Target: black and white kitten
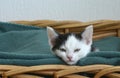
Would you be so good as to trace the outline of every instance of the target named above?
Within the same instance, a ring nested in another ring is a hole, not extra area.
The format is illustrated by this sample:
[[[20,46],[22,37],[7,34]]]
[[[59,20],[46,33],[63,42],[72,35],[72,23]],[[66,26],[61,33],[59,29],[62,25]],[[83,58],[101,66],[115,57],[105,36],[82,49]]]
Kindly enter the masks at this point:
[[[89,53],[90,53],[91,49],[92,41],[93,30],[93,26],[92,25],[87,27],[86,27],[84,31],[80,34],[71,33],[65,34],[60,34],[56,32],[53,28],[49,27],[47,27],[48,38],[51,49],[57,56],[63,59],[63,61],[64,61],[68,64],[72,65],[77,63],[80,59],[84,57]]]

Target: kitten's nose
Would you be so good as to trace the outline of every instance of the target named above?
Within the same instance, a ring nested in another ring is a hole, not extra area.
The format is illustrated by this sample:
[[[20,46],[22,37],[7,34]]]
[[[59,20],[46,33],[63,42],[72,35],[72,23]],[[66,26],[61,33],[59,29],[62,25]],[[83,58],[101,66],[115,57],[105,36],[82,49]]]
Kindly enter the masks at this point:
[[[73,56],[67,56],[67,57],[71,62],[72,57]]]

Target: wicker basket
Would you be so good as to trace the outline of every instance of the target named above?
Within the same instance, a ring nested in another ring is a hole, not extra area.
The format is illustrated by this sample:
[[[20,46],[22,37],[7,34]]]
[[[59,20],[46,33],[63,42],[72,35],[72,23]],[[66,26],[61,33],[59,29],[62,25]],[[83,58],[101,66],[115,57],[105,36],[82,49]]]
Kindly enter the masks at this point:
[[[98,64],[96,65],[81,66],[77,66],[59,65],[47,65],[29,66],[23,66],[5,65],[0,65],[0,74],[2,77],[3,78],[9,78],[7,77],[14,78],[43,78],[45,76],[52,76],[54,78],[90,78],[85,76],[84,76],[76,74],[76,73],[83,72],[91,73],[95,75],[94,78],[102,78],[100,77],[105,76],[109,78],[120,78],[120,73],[116,73],[119,72],[120,72],[120,66],[104,65]],[[36,21],[14,21],[14,23],[21,24],[37,26],[43,27],[50,26],[54,28],[59,32],[62,33],[66,33],[73,32],[77,33],[81,31],[87,26],[92,24],[93,26],[94,24],[94,34],[93,38],[95,39],[99,39],[108,36],[115,36],[120,37],[120,20],[101,20],[88,22],[70,21],[63,21],[45,20],[38,20]]]

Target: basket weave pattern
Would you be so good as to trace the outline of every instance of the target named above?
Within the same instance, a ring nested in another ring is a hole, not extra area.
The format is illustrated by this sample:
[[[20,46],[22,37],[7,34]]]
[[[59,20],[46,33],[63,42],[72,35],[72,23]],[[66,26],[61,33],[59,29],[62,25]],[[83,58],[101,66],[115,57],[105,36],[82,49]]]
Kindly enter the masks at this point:
[[[54,78],[90,78],[88,77],[84,76],[76,74],[76,73],[83,72],[91,73],[95,75],[94,78],[102,78],[100,77],[105,76],[109,78],[120,78],[120,73],[116,73],[119,72],[120,72],[120,66],[104,65],[98,64],[96,65],[81,66],[77,66],[59,65],[47,65],[29,66],[23,66],[5,65],[0,65],[0,74],[2,77],[3,78],[9,78],[7,77],[14,78],[43,78],[45,76],[52,76]],[[39,20],[35,21],[11,21],[18,24],[30,25],[35,26],[45,27],[49,26],[52,27],[58,31],[58,32],[63,33],[67,33],[71,32],[78,33],[82,31],[85,27],[89,25],[93,25],[94,27],[94,34],[93,39],[98,39],[103,38],[107,36],[115,36],[120,37],[120,21],[118,20],[100,20],[88,22],[72,21],[63,21],[45,20]]]
[[[20,24],[29,25],[36,26],[45,27],[50,26],[57,30],[58,31],[62,33],[67,33],[71,32],[78,33],[83,30],[86,26],[91,25],[95,26],[94,27],[94,37],[92,38],[97,39],[102,38],[108,36],[115,36],[120,37],[120,20],[100,20],[87,22],[71,21],[61,21],[45,20],[39,20],[35,21],[14,21],[15,23]]]

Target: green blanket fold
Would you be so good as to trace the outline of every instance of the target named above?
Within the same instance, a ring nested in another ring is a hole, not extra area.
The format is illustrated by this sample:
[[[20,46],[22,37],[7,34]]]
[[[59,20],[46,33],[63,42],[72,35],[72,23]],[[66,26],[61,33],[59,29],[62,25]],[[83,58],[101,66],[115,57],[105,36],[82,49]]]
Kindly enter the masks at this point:
[[[27,26],[15,24],[8,23],[2,22],[0,22],[0,64],[6,64],[19,65],[23,65],[27,66],[36,65],[53,64],[65,64],[64,62],[53,54],[51,53],[50,48],[48,44],[48,42],[46,30],[45,28],[36,27],[32,26]],[[120,65],[120,38],[114,37],[108,37],[103,39],[95,41],[94,44],[95,46],[100,48],[101,51],[99,52],[91,52],[87,57],[83,58],[79,61],[77,65],[82,65],[99,64],[105,64],[116,65]]]
[[[86,57],[81,59],[78,63],[78,65],[86,65],[99,64],[103,64],[116,65],[120,65],[120,52],[114,51],[100,51],[102,52],[91,53]]]

